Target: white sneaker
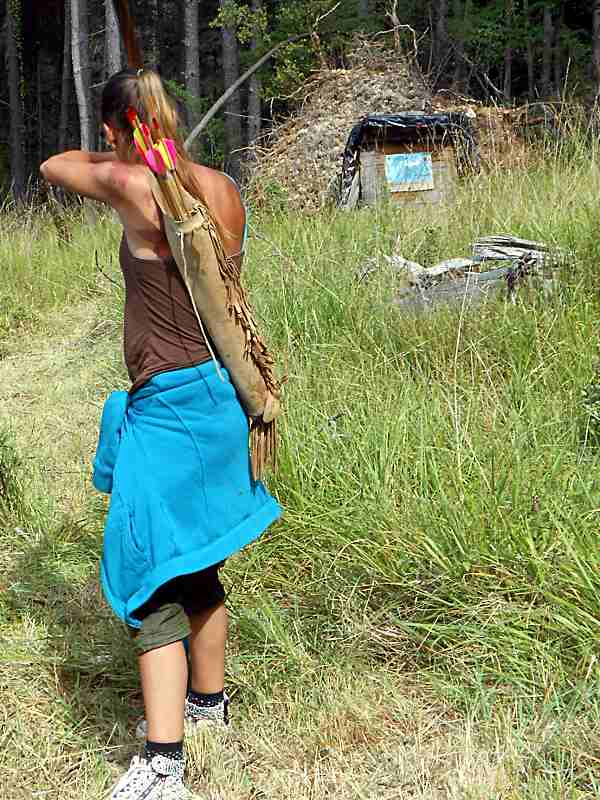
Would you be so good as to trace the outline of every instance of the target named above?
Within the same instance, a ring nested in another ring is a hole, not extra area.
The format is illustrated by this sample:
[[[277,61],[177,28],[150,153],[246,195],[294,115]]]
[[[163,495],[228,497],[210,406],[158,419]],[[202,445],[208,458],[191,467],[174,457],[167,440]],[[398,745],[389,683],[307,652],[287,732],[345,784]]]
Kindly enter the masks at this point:
[[[129,769],[114,787],[110,796],[110,800],[188,800],[192,797],[183,784],[184,762],[157,755],[149,760],[142,756],[136,756],[132,759]]]
[[[223,701],[216,705],[203,707],[191,702],[186,697],[184,715],[184,725],[185,735],[191,737],[195,736],[202,728],[212,725],[226,727],[229,725],[229,716],[228,712],[229,700],[228,694],[224,693]],[[147,720],[141,719],[136,728],[136,737],[144,740],[147,736]]]

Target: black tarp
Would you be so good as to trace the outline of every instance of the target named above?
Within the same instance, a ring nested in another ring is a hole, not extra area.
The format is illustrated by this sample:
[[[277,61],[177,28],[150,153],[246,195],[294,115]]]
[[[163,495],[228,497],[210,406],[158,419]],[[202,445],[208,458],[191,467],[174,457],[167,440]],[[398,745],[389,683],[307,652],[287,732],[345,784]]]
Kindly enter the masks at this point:
[[[340,207],[346,207],[354,178],[360,163],[360,153],[366,140],[370,143],[375,139],[390,142],[413,142],[425,139],[443,143],[445,138],[449,138],[455,150],[459,175],[464,175],[479,170],[479,159],[470,119],[465,113],[457,112],[426,114],[419,112],[406,112],[401,114],[387,115],[368,115],[358,122],[351,131],[343,155],[340,191]]]

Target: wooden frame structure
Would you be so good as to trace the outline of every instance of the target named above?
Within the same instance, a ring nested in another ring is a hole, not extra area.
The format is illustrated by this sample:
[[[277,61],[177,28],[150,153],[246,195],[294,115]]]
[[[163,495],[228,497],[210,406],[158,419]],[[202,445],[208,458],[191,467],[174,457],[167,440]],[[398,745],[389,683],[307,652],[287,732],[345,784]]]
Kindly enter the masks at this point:
[[[349,209],[362,204],[373,204],[387,197],[401,204],[424,204],[450,201],[459,177],[479,170],[477,149],[468,116],[459,113],[426,115],[419,112],[408,112],[399,115],[370,115],[359,122],[352,130],[345,149],[340,188],[340,208]]]

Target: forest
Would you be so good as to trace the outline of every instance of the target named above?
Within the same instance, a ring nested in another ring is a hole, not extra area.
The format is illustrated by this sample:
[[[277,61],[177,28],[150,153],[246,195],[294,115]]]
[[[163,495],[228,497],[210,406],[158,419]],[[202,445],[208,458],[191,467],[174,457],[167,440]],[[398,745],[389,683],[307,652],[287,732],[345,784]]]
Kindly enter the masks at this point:
[[[284,387],[277,465],[265,478],[285,513],[259,540],[227,560],[223,573],[230,622],[225,685],[231,701],[231,726],[187,738],[187,783],[196,796],[212,800],[592,800],[600,799],[600,372],[599,187],[600,0],[151,0],[127,0],[148,65],[157,67],[179,105],[186,136],[245,71],[279,46],[193,141],[193,157],[242,178],[248,225],[242,277]],[[75,196],[49,195],[39,177],[39,163],[63,148],[105,149],[98,117],[102,86],[126,61],[111,0],[0,0],[5,68],[0,85],[0,734],[0,797],[15,800],[97,800],[107,794],[140,749],[136,731],[145,712],[137,659],[130,634],[103,597],[98,575],[107,505],[89,481],[106,397],[131,387],[123,356],[125,290],[119,255],[124,229],[114,213]],[[336,206],[330,193],[355,116],[396,111],[444,113],[450,108],[473,121],[480,167],[452,180],[445,201],[400,203],[389,197],[351,207]],[[449,286],[461,304],[408,310],[406,297],[429,297]],[[478,257],[506,237],[523,243],[517,263]],[[495,275],[495,289],[475,305],[464,287]],[[545,110],[562,124],[546,124]]]
[[[395,28],[407,53],[416,57],[433,90],[445,88],[495,104],[514,104],[536,99],[575,97],[587,103],[594,102],[600,82],[600,0],[339,0],[247,0],[132,0],[131,7],[147,65],[156,66],[181,104],[183,121],[190,129],[223,91],[275,44],[283,43],[275,55],[238,90],[198,140],[196,155],[238,177],[252,143],[267,132],[275,119],[290,112],[300,98],[296,89],[320,65],[343,67],[348,44],[357,33],[378,37]],[[38,164],[53,152],[69,148],[101,148],[97,110],[104,80],[125,63],[112,0],[3,0],[0,9],[4,22],[2,39],[5,67],[0,85],[0,185],[19,199],[36,186]]]

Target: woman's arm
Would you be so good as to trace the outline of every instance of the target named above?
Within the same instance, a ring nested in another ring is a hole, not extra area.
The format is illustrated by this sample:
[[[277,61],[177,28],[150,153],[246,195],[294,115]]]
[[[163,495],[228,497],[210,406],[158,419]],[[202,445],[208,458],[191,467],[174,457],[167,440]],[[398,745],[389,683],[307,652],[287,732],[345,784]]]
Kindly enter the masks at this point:
[[[41,165],[40,172],[44,179],[50,183],[92,199],[112,204],[118,197],[126,182],[126,166],[118,161],[114,153],[92,153],[84,151],[69,151],[52,157]]]
[[[116,162],[117,158],[115,151],[93,152],[77,150],[70,150],[48,159],[50,161],[57,159],[73,161],[77,161],[81,163],[100,163],[108,161]]]

